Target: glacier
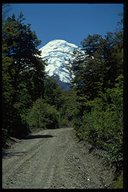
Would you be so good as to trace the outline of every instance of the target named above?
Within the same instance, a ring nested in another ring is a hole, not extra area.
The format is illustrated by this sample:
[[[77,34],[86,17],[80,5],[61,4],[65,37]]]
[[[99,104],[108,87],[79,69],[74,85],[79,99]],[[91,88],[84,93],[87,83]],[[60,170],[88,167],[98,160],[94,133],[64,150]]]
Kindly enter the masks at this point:
[[[74,54],[74,52],[81,56],[83,58],[87,57],[86,56],[85,51],[81,50],[78,46],[72,43],[70,43],[64,40],[58,39],[57,39],[49,42],[41,48],[39,49],[41,52],[41,56],[42,60],[46,62],[47,64],[45,68],[46,73],[50,76],[52,76],[58,81],[60,81],[60,84],[65,83],[69,85],[74,77],[74,75],[72,71],[70,69],[73,63],[76,58],[76,54]]]

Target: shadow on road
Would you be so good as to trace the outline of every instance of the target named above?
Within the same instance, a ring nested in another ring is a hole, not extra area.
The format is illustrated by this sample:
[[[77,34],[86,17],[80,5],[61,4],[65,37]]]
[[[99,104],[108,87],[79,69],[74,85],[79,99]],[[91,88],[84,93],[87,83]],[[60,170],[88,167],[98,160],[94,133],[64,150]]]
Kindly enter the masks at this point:
[[[31,139],[44,138],[52,138],[54,136],[50,135],[29,135],[23,139]]]
[[[8,151],[4,151],[3,150],[2,155],[3,160],[5,158],[9,158],[13,156],[21,156],[27,153],[28,152],[19,152],[15,151],[17,152]]]
[[[12,156],[20,156],[28,152],[19,152],[9,151],[3,150],[2,153],[2,157],[4,158],[8,158]],[[42,139],[47,138],[51,138],[54,136],[50,135],[29,135],[24,138],[25,140],[30,139],[39,139],[37,138]]]

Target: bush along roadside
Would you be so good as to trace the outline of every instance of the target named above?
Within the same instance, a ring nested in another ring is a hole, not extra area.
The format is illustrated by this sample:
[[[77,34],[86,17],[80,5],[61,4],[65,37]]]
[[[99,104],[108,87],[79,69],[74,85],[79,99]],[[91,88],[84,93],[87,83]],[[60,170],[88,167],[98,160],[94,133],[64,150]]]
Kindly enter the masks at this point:
[[[47,129],[47,128],[51,129],[58,128],[59,126],[59,114],[57,110],[56,110],[54,106],[52,106],[45,102],[45,100],[44,100],[40,98],[41,99],[37,99],[33,104],[33,105],[28,112],[25,118],[27,123],[32,130],[35,129]]]
[[[122,76],[121,76],[117,78],[117,82],[115,87],[111,89],[110,88],[106,89],[104,93],[98,95],[100,96],[91,101],[86,101],[88,102],[84,103],[85,110],[81,119],[80,123],[77,122],[75,127],[76,133],[80,140],[83,140],[89,142],[93,147],[104,150],[107,152],[107,156],[104,157],[106,161],[107,162],[113,167],[115,168],[115,174],[117,178],[119,177],[120,179],[117,179],[117,182],[123,183],[120,178],[124,179],[120,176],[122,172],[123,168],[123,89]],[[116,184],[113,185],[116,186]]]

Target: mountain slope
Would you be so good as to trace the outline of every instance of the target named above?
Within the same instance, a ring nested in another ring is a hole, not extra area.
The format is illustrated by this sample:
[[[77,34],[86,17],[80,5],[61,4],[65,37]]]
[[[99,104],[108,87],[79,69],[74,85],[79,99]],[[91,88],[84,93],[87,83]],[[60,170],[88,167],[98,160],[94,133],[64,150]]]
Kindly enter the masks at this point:
[[[49,76],[53,76],[59,83],[62,88],[66,87],[62,85],[66,84],[68,88],[69,87],[71,79],[75,76],[73,74],[70,70],[72,64],[75,59],[74,51],[78,54],[83,56],[81,57],[85,57],[85,53],[77,46],[64,40],[53,40],[48,43],[40,49],[42,59],[48,64],[46,67],[46,71]]]

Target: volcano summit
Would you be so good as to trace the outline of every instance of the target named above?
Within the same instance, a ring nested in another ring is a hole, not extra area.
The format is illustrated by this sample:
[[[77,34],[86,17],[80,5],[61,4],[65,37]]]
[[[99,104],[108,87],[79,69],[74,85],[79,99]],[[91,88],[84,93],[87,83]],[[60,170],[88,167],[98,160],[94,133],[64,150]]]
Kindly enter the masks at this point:
[[[76,52],[78,56],[79,55],[82,55],[80,56],[85,57],[85,52],[80,49],[79,47],[74,44],[68,42],[64,40],[54,40],[52,41],[51,41],[41,48],[40,47],[41,55],[42,59],[47,63],[45,70],[48,75],[54,77],[62,88],[68,88],[70,85],[70,83],[74,76],[73,72],[70,69],[74,60],[76,59]]]

